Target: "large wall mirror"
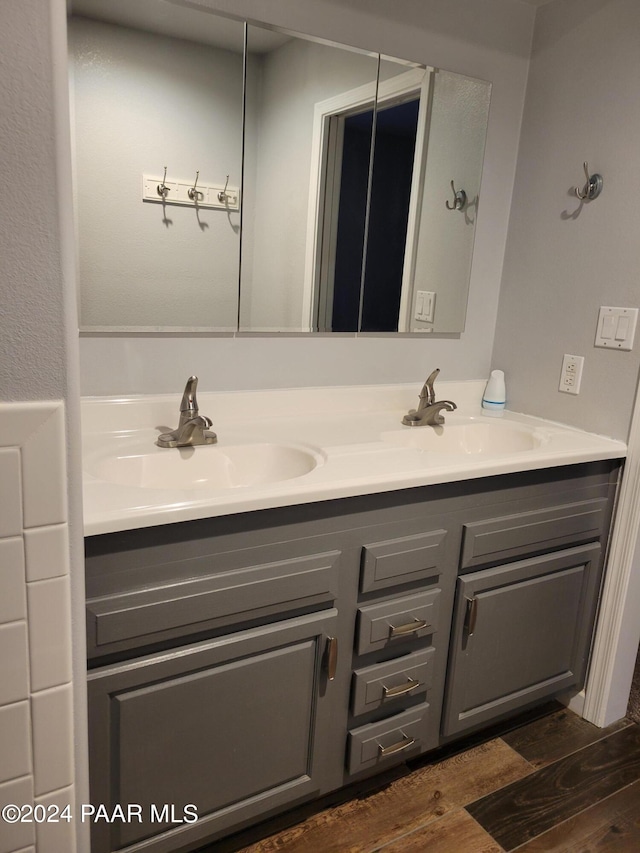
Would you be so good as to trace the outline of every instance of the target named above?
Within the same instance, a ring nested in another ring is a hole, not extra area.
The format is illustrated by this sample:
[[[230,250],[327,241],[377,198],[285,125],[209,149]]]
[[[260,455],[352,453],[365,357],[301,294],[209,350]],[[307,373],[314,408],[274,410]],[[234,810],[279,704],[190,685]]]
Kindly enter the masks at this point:
[[[203,0],[73,0],[69,25],[70,77],[75,173],[81,330],[90,332],[119,331],[458,333],[464,329],[491,85],[449,72],[227,18],[211,12]]]

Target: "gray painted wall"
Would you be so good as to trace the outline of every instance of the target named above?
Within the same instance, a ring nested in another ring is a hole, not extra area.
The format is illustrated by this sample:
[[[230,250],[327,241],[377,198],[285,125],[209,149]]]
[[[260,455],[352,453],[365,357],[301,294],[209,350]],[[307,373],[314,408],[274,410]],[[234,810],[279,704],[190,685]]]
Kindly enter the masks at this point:
[[[637,168],[637,140],[640,136],[640,101],[638,97],[640,10],[637,0],[558,0],[539,9],[508,238],[492,366],[505,369],[510,407],[626,440],[636,390],[640,349],[639,338],[632,353],[594,348],[599,305],[639,307],[640,244],[633,176]],[[557,391],[564,352],[586,357],[580,396],[571,396]],[[604,189],[599,199],[581,206],[571,188],[584,185],[583,160],[604,177]]]
[[[64,0],[4,0],[0,5],[0,150],[2,154],[0,169],[0,294],[0,401],[61,400],[65,402],[69,509],[70,567],[74,629],[74,664],[76,783],[77,802],[88,802],[84,620],[84,588],[80,456],[79,374],[76,303],[74,284],[74,229],[72,217],[70,149],[66,59],[66,10]]]
[[[0,284],[2,288],[0,315],[0,398],[6,401],[65,398],[68,387],[62,265],[57,194],[56,151],[52,143],[55,134],[54,95],[48,4],[38,0],[5,0],[0,9],[2,48],[0,52],[0,115],[1,184],[0,203]]]

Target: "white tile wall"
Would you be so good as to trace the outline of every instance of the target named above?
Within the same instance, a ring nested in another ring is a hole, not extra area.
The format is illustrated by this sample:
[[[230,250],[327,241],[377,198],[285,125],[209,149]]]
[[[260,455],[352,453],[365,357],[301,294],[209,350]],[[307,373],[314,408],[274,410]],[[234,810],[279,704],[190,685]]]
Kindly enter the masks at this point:
[[[8,824],[4,821],[0,835],[0,853],[15,853],[35,842],[35,831],[33,823],[19,822]],[[33,803],[33,781],[31,775],[23,775],[22,777],[0,785],[0,805],[13,804]]]
[[[20,454],[17,448],[4,449],[0,450],[0,505],[2,509],[0,516],[0,537],[16,536],[22,532],[22,507],[20,497]]]
[[[71,633],[64,416],[63,403],[50,401],[41,403],[0,403],[0,808],[6,804],[71,806],[74,811],[73,721],[71,659]],[[0,853],[76,853],[74,823],[6,823],[0,817]]]

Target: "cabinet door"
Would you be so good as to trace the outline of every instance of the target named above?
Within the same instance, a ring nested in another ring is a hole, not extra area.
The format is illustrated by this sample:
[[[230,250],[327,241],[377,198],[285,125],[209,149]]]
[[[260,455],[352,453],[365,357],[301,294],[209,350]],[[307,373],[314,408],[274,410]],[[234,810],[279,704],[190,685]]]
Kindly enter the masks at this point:
[[[443,730],[445,736],[464,731],[567,689],[581,688],[585,675],[599,581],[600,545],[593,544],[458,577]]]
[[[141,806],[141,820],[98,822],[93,825],[92,850],[97,853],[125,848],[129,850],[171,851],[184,844],[210,839],[247,821],[315,793],[323,783],[323,755],[316,745],[326,738],[333,684],[329,683],[324,666],[327,638],[334,634],[337,612],[329,610],[94,671],[89,676],[89,704],[92,802],[112,809],[116,804]]]

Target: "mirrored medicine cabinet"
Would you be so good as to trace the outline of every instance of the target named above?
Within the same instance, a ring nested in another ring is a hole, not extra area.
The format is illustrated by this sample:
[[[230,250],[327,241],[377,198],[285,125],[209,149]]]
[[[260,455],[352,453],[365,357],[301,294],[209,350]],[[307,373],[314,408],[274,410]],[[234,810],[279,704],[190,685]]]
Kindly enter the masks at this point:
[[[205,0],[73,0],[69,24],[70,81],[81,330],[88,332],[284,332],[459,333],[464,329],[491,85],[452,72],[223,17],[209,9]]]

